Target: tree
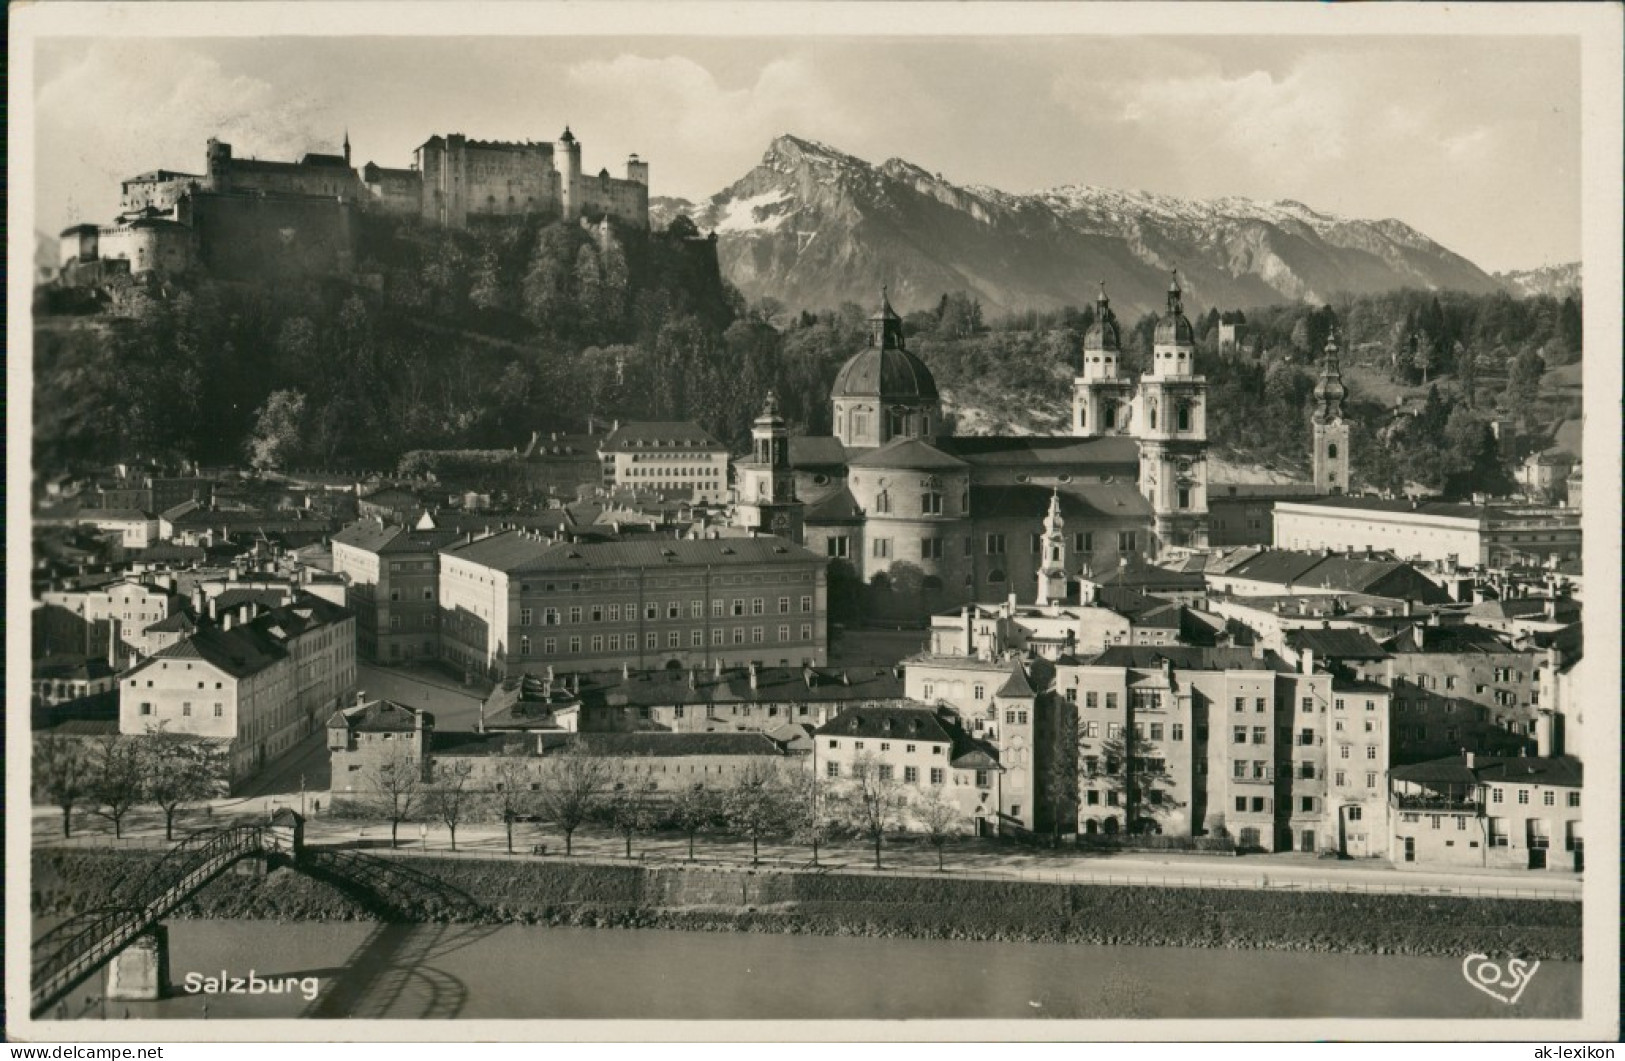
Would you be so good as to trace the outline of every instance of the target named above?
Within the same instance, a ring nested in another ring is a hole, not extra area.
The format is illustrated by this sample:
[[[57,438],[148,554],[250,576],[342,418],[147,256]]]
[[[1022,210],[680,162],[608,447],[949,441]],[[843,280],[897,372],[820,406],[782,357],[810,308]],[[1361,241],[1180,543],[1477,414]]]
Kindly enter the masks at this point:
[[[468,786],[473,770],[469,763],[462,761],[453,761],[436,770],[433,784],[426,792],[425,807],[428,814],[437,819],[448,828],[451,850],[456,851],[456,833],[458,825],[466,818],[476,795]]]
[[[1052,847],[1059,847],[1063,821],[1069,820],[1074,830],[1077,822],[1078,776],[1080,752],[1076,710],[1076,705],[1064,699],[1058,699],[1058,709],[1053,712],[1056,724],[1048,757],[1043,767],[1044,788],[1049,794],[1052,828]]]
[[[247,443],[247,453],[251,466],[260,470],[287,467],[303,450],[307,401],[305,395],[297,390],[279,390],[272,393],[256,413],[256,425]]]
[[[808,845],[811,849],[813,866],[818,866],[820,846],[829,839],[835,824],[832,814],[832,798],[828,781],[809,772],[799,777],[792,783],[789,803],[790,815],[790,831],[794,842]]]
[[[165,813],[166,840],[173,840],[173,825],[179,809],[183,804],[208,798],[214,791],[213,765],[206,746],[188,735],[169,733],[159,730],[141,738],[146,797]]]
[[[925,796],[915,801],[914,810],[929,842],[937,851],[939,872],[945,871],[944,850],[949,839],[960,832],[959,825],[965,819],[962,810],[946,797],[941,786],[933,786]]]
[[[402,742],[396,741],[391,744],[391,750],[382,761],[374,764],[365,772],[365,784],[373,794],[379,810],[391,822],[391,847],[398,847],[398,826],[402,821],[411,820],[419,805],[422,783],[422,768]]]
[[[598,812],[613,781],[614,770],[610,761],[593,753],[585,738],[579,738],[559,752],[545,758],[540,775],[537,802],[540,812],[563,832],[566,842],[566,855],[573,854],[573,833]]]
[[[122,821],[143,796],[145,779],[142,749],[136,739],[125,735],[111,735],[97,741],[91,757],[90,793],[94,812],[112,823],[115,831],[115,838],[121,838]]]
[[[1182,805],[1173,799],[1171,791],[1175,782],[1162,758],[1147,753],[1158,750],[1137,733],[1137,723],[1123,731],[1124,735],[1103,741],[1101,747],[1104,764],[1104,779],[1108,791],[1117,794],[1117,801],[1124,809],[1126,831],[1139,835],[1161,832],[1160,820]]]
[[[1532,413],[1539,396],[1540,380],[1546,368],[1545,360],[1533,350],[1525,350],[1513,358],[1508,366],[1508,379],[1506,387],[1506,395],[1511,409]]]
[[[659,809],[651,791],[652,783],[641,777],[631,767],[617,772],[600,810],[604,822],[624,838],[624,858],[632,858],[632,839],[635,834],[650,832],[656,828],[660,820]]]
[[[33,750],[32,777],[35,797],[49,801],[62,811],[62,833],[64,838],[71,838],[71,817],[74,807],[90,795],[92,775],[90,759],[79,739],[53,734],[45,734],[35,738]]]
[[[844,784],[839,797],[842,816],[861,834],[869,838],[874,847],[876,869],[882,868],[882,845],[885,832],[897,830],[907,801],[907,791],[903,783],[895,778],[895,768],[866,754],[854,759],[851,778]]]
[[[686,836],[688,844],[688,859],[691,863],[695,857],[695,840],[698,833],[716,827],[723,819],[723,811],[720,793],[697,783],[678,793],[669,806],[669,821]]]
[[[507,853],[513,854],[513,826],[516,819],[531,810],[535,801],[529,787],[531,775],[530,765],[523,742],[515,741],[502,749],[493,772],[494,785],[493,802],[505,825]]]
[[[762,838],[780,835],[788,829],[788,794],[783,776],[777,766],[753,761],[741,771],[733,783],[723,794],[723,813],[729,828],[751,839],[753,865],[759,860],[759,843]]]

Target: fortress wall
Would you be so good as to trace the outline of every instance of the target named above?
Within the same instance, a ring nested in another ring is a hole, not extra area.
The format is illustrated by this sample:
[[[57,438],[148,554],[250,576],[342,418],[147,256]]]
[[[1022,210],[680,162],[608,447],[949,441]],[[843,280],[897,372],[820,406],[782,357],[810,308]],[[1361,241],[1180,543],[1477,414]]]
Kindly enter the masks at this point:
[[[225,278],[316,275],[348,272],[354,267],[355,239],[351,204],[333,199],[289,199],[204,193],[189,199],[190,218],[197,235],[198,260],[213,274]]]

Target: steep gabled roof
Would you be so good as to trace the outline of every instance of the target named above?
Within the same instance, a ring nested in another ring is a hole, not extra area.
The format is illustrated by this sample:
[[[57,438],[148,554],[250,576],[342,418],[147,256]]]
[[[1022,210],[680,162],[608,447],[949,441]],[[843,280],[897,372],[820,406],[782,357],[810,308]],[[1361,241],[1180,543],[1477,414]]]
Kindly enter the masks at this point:
[[[994,695],[1001,698],[1030,698],[1036,695],[1020,662],[1016,661],[1012,663],[1009,677],[1006,681]]]
[[[811,524],[826,523],[859,522],[863,520],[864,514],[848,486],[840,489],[807,508],[804,514],[804,522]]]
[[[1378,660],[1389,658],[1389,654],[1363,631],[1347,629],[1307,629],[1288,630],[1285,635],[1285,643],[1294,650],[1309,650],[1319,657],[1327,659]]]

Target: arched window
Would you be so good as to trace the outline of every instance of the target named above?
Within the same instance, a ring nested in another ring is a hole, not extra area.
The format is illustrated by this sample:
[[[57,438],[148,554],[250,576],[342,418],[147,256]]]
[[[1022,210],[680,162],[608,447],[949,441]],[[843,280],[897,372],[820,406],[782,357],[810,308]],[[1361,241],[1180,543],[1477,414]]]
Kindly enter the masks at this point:
[[[1338,447],[1335,442],[1328,445],[1327,453],[1328,459],[1336,459],[1338,456]]]
[[[1180,402],[1177,408],[1177,429],[1180,431],[1187,431],[1191,430],[1192,418],[1192,406],[1190,402]]]
[[[1078,426],[1081,428],[1087,426],[1088,421],[1087,406],[1080,404],[1078,411]]]
[[[1158,403],[1154,400],[1148,403],[1148,425],[1150,429],[1155,430],[1158,425]]]
[[[1113,428],[1117,426],[1117,408],[1116,403],[1108,403],[1104,409],[1105,417],[1105,428]]]
[[[1006,576],[1002,569],[994,569],[987,575],[987,582],[994,583],[1004,582]]]

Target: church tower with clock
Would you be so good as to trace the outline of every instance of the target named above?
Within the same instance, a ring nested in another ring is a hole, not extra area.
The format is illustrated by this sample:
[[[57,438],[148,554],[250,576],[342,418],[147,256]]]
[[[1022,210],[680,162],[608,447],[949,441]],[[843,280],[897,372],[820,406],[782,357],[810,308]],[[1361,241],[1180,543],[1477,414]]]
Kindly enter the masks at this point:
[[[776,396],[769,390],[761,413],[752,425],[752,459],[734,464],[738,475],[737,525],[763,533],[776,535],[801,545],[804,538],[804,507],[796,496],[786,423],[779,414]]]
[[[1203,548],[1208,545],[1209,525],[1207,494],[1206,379],[1196,374],[1194,330],[1182,307],[1182,292],[1176,272],[1167,291],[1167,311],[1155,327],[1151,368],[1139,380],[1137,436],[1140,456],[1139,487],[1153,509],[1153,553],[1160,555],[1171,547]]]
[[[1324,495],[1342,494],[1350,489],[1350,454],[1349,445],[1350,427],[1344,415],[1343,404],[1347,391],[1341,379],[1335,330],[1327,339],[1319,378],[1313,392],[1315,405],[1312,415],[1313,449],[1312,461],[1313,481],[1317,492]]]

